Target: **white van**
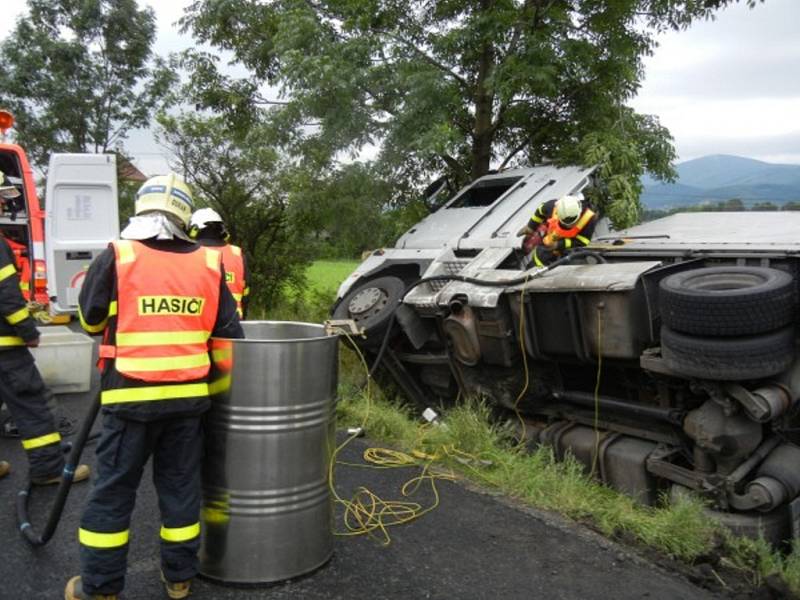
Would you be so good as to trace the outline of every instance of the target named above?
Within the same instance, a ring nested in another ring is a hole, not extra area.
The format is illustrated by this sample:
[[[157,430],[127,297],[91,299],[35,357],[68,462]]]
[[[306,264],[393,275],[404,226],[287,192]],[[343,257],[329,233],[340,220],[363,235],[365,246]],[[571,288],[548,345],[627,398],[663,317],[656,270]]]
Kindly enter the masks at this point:
[[[119,237],[118,199],[116,157],[110,154],[53,154],[50,159],[45,200],[45,247],[50,311],[54,314],[76,313],[78,306],[78,296],[87,270],[92,260],[108,246],[109,242]]]

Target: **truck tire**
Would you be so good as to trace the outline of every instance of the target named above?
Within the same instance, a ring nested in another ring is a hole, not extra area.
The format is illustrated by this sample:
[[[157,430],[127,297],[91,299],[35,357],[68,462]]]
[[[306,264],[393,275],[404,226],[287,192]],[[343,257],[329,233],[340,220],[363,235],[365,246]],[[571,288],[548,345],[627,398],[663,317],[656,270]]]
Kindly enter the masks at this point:
[[[775,375],[788,369],[794,358],[794,327],[788,327],[762,335],[724,338],[706,338],[690,336],[675,331],[666,327],[661,328],[661,346],[662,356],[667,367],[677,374],[701,379],[738,381],[752,379],[758,379]]]
[[[675,331],[698,336],[715,336],[726,337],[753,335],[776,330],[792,322],[796,313],[797,297],[791,274],[772,268],[736,266],[723,266],[689,270],[668,276],[660,282],[659,299],[660,312],[663,324]]]
[[[359,340],[365,348],[377,348],[381,344],[393,312],[398,306],[406,285],[404,281],[398,277],[392,276],[384,276],[361,282],[348,292],[335,308],[333,314],[333,319],[352,319],[359,326],[365,330],[366,340]]]

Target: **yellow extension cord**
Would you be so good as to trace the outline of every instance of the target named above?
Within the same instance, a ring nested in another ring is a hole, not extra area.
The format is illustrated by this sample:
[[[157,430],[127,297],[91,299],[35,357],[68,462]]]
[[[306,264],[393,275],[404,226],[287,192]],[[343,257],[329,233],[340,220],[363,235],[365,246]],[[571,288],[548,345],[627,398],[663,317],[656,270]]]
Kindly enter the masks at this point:
[[[475,464],[482,462],[474,456],[452,446],[442,446],[439,453],[429,454],[416,449],[409,453],[387,448],[369,448],[364,451],[363,458],[369,465],[362,465],[338,461],[338,454],[360,434],[355,432],[337,446],[332,455],[329,465],[329,487],[335,503],[344,507],[343,524],[346,530],[333,532],[338,536],[353,536],[368,535],[377,539],[384,545],[391,544],[390,527],[409,523],[436,509],[440,501],[436,480],[454,481],[456,477],[453,472],[438,472],[433,469],[434,464],[446,457],[457,461],[482,479],[487,478]],[[364,486],[359,486],[350,501],[345,499],[336,490],[334,475],[336,464],[354,467],[363,467],[380,469],[420,467],[419,474],[405,482],[401,488],[401,493],[405,499],[415,494],[424,483],[428,483],[434,498],[433,502],[427,507],[411,500],[385,500]],[[518,449],[526,444],[526,424],[519,409],[519,404],[529,389],[530,375],[524,339],[525,312],[524,307],[524,297],[529,279],[527,274],[520,292],[520,315],[519,340],[523,363],[524,383],[514,403],[514,412],[522,427]],[[597,322],[598,361],[594,394],[594,413],[595,447],[590,477],[595,474],[599,452],[600,437],[599,424],[599,392],[602,369],[602,306],[597,306]],[[344,335],[358,356],[366,374],[365,396],[367,407],[360,428],[365,431],[372,404],[372,383],[367,362],[362,352],[347,331],[339,328],[339,333]]]
[[[361,466],[336,460],[339,454],[359,433],[354,433],[335,448],[329,464],[329,486],[335,503],[344,507],[343,524],[346,531],[335,531],[333,535],[344,536],[368,535],[377,539],[384,545],[388,545],[392,539],[387,528],[411,522],[436,509],[439,504],[439,495],[436,480],[455,481],[455,473],[434,472],[432,465],[443,457],[439,454],[431,455],[415,449],[411,454],[387,448],[369,448],[364,451],[363,457],[368,467],[381,469],[392,468],[420,468],[419,474],[404,483],[400,491],[405,499],[414,495],[424,483],[428,483],[433,494],[433,502],[428,506],[409,500],[385,500],[364,486],[360,486],[349,500],[343,498],[335,488],[335,466],[339,464],[351,466]],[[366,428],[372,403],[372,384],[368,366],[363,354],[347,332],[338,330],[346,337],[361,361],[366,373],[366,388],[365,395],[367,406],[361,425],[362,430]]]

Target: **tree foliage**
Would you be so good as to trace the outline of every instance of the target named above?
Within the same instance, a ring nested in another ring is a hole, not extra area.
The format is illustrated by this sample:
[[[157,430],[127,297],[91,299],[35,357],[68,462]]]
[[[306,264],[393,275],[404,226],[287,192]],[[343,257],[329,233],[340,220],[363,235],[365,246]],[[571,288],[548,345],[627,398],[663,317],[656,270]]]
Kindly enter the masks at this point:
[[[18,141],[24,145],[33,163],[43,169],[51,152],[106,152],[119,148],[131,129],[149,126],[152,112],[158,107],[174,80],[172,73],[153,57],[151,49],[156,32],[155,16],[151,8],[138,8],[136,0],[28,0],[29,13],[19,18],[13,31],[0,47],[3,68],[0,72],[0,104],[15,111],[17,119]]]
[[[195,0],[184,22],[200,40],[230,51],[253,75],[239,81],[219,74],[216,55],[195,53],[188,60],[194,68],[193,88],[202,104],[235,119],[267,109],[285,143],[318,159],[348,153],[355,156],[371,143],[379,149],[377,164],[390,179],[418,188],[434,174],[446,172],[456,187],[495,168],[555,161],[599,165],[608,183],[605,197],[595,199],[620,226],[632,223],[638,215],[639,178],[645,170],[662,179],[671,179],[674,154],[669,135],[654,117],[637,114],[625,104],[635,95],[643,75],[642,59],[654,50],[654,33],[667,28],[682,28],[733,0],[443,0],[438,2],[383,0]]]
[[[184,114],[179,116],[161,115],[158,120],[161,127],[160,136],[173,154],[173,168],[182,173],[192,188],[198,206],[211,206],[221,215],[231,234],[231,242],[242,247],[249,267],[252,306],[263,307],[272,305],[281,292],[282,283],[302,279],[303,268],[310,259],[311,248],[305,244],[303,231],[290,216],[290,206],[294,204],[289,190],[302,188],[305,175],[281,159],[276,151],[265,142],[263,127],[254,122],[242,137],[231,135],[221,117],[206,117],[196,114]]]
[[[309,239],[313,239],[315,255],[322,258],[358,258],[366,251],[393,244],[405,231],[427,214],[427,207],[418,202],[411,202],[401,206],[391,206],[393,188],[389,182],[381,178],[380,172],[370,163],[355,162],[343,166],[338,170],[308,178],[303,189],[296,190],[297,204],[294,208],[294,214],[304,223],[309,232]]]

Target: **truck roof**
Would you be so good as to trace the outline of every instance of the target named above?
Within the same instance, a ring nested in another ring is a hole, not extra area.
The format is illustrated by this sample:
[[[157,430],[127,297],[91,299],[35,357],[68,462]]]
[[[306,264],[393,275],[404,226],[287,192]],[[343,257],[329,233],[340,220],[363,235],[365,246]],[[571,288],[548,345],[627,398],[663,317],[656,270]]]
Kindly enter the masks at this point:
[[[543,165],[536,167],[510,170],[482,177],[463,188],[441,208],[431,214],[415,225],[397,241],[395,248],[426,249],[449,247],[455,249],[475,249],[517,246],[519,242],[514,233],[529,220],[538,205],[548,200],[572,193],[577,193],[587,186],[594,167],[587,167]]]

